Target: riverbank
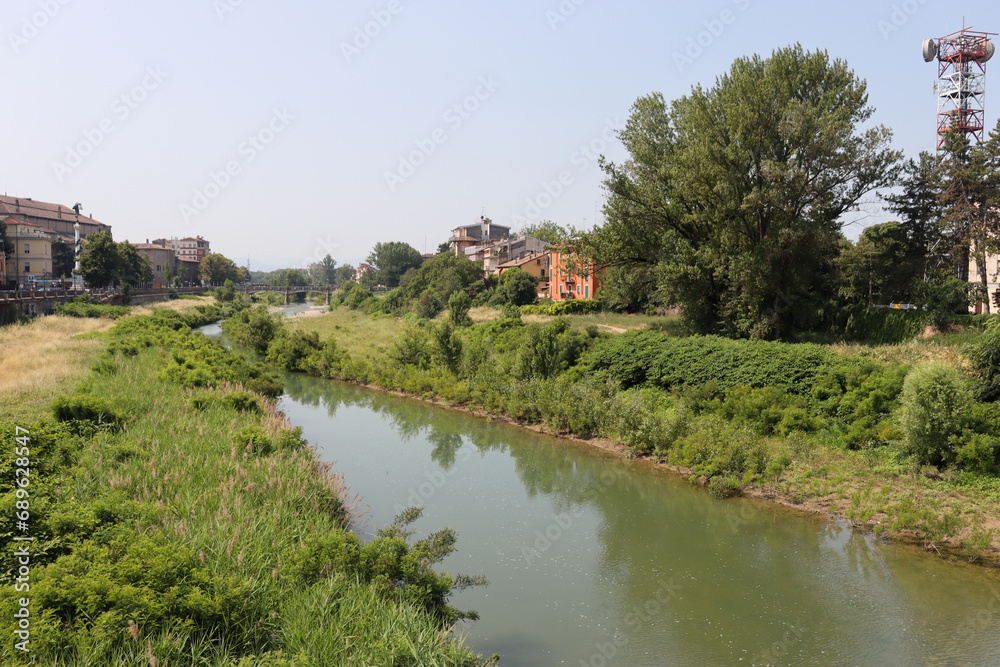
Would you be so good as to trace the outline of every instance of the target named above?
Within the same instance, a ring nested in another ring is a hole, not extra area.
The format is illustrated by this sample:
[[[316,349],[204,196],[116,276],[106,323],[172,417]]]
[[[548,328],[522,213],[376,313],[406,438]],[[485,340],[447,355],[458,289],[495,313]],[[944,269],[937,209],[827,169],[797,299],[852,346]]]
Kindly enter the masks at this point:
[[[822,514],[860,529],[918,545],[933,553],[997,565],[1000,529],[1000,483],[995,476],[917,464],[891,439],[899,437],[892,414],[907,366],[900,359],[958,359],[956,351],[970,334],[955,335],[960,343],[948,345],[948,337],[863,349],[858,346],[828,347],[841,357],[880,358],[877,374],[847,390],[859,406],[882,400],[881,416],[857,418],[868,426],[855,437],[877,439],[876,446],[850,445],[852,434],[810,410],[804,400],[782,392],[755,391],[738,397],[741,402],[733,409],[736,393],[693,389],[675,393],[647,390],[600,395],[578,384],[517,384],[508,376],[493,374],[482,387],[460,367],[458,376],[430,366],[425,370],[393,361],[394,346],[414,324],[384,317],[372,318],[343,308],[322,317],[292,325],[295,330],[321,333],[323,341],[333,338],[348,357],[332,376],[384,390],[388,390],[597,446],[627,457],[641,457],[652,464],[706,485],[719,476],[719,460],[734,456],[719,438],[742,439],[749,443],[736,456],[759,450],[764,458],[756,473],[740,472],[738,493],[813,514]],[[618,411],[633,412],[627,424],[601,426],[585,414],[587,401],[616,402]],[[692,450],[694,438],[721,442],[714,460]],[[535,398],[514,401],[514,410],[504,409],[502,392],[530,390]],[[551,404],[554,393],[573,397],[576,404],[533,409],[525,400]],[[670,436],[670,428],[680,423],[679,408],[684,411],[686,437]],[[480,344],[474,332],[464,334],[465,354]],[[769,413],[772,425],[770,434],[761,428],[758,414]],[[494,322],[491,336],[510,335]],[[624,437],[602,437],[599,431],[616,430]],[[589,431],[581,434],[573,424],[574,418]],[[682,446],[657,444],[672,437]],[[538,409],[549,410],[550,417],[542,417]]]
[[[153,316],[129,316],[116,325],[84,319],[46,318],[17,331],[0,333],[25,346],[49,336],[53,352],[42,360],[64,368],[60,374],[44,374],[22,394],[4,393],[5,414],[0,427],[5,442],[19,441],[28,451],[16,464],[31,470],[22,535],[30,539],[30,589],[15,589],[10,571],[4,574],[0,596],[0,631],[14,637],[18,604],[29,609],[27,655],[6,642],[0,652],[5,665],[27,658],[43,665],[214,664],[241,667],[297,667],[316,664],[484,664],[448,630],[462,613],[446,604],[452,588],[462,582],[430,569],[448,550],[408,541],[405,523],[386,528],[381,536],[365,544],[349,529],[352,519],[347,486],[301,439],[300,433],[264,396],[244,390],[252,385],[271,395],[281,388],[262,366],[246,361],[197,334],[186,333],[188,321],[179,312],[159,311]],[[14,508],[14,458],[1,461],[3,501]],[[54,422],[38,406],[57,396]],[[14,348],[5,346],[1,368],[9,369]],[[9,563],[16,545],[10,541],[2,548]],[[447,530],[431,536],[449,545]],[[12,395],[29,398],[16,405],[7,401]]]

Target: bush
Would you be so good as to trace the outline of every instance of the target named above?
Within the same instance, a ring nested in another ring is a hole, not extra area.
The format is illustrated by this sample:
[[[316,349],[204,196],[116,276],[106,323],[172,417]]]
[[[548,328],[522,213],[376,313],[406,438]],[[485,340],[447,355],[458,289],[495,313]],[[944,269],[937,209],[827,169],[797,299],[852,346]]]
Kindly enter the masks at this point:
[[[244,310],[222,323],[222,329],[239,344],[250,348],[261,354],[265,354],[271,342],[279,332],[283,325],[279,318],[268,313],[266,306],[258,306],[254,308]]]
[[[978,336],[977,340],[966,348],[966,355],[970,361],[973,369],[978,375],[979,381],[975,389],[976,397],[982,401],[996,401],[1000,396],[1000,319],[990,319],[986,325],[986,330]]]
[[[425,369],[430,367],[431,356],[429,346],[429,339],[427,333],[419,327],[410,325],[404,328],[393,344],[388,353],[389,358],[397,364],[405,366],[414,366]]]
[[[715,382],[720,389],[741,385],[752,387],[782,387],[793,393],[810,393],[815,382],[835,369],[845,374],[859,362],[845,358],[826,348],[811,344],[793,344],[769,341],[734,340],[713,336],[669,337],[657,331],[644,330],[599,340],[584,364],[587,369],[620,383],[623,388],[645,385],[667,389]]]
[[[116,428],[125,423],[127,418],[106,400],[96,397],[84,395],[58,396],[52,403],[53,414],[58,422],[89,422],[99,427],[107,427]]]
[[[450,296],[448,303],[449,311],[449,320],[455,326],[465,326],[473,324],[469,315],[469,311],[472,305],[472,301],[468,294],[464,291],[458,291]]]
[[[940,363],[929,363],[917,367],[906,377],[902,390],[900,423],[908,449],[917,456],[919,463],[937,465],[950,460],[954,443],[952,439],[961,431],[966,414],[970,409],[972,401],[957,370]]]

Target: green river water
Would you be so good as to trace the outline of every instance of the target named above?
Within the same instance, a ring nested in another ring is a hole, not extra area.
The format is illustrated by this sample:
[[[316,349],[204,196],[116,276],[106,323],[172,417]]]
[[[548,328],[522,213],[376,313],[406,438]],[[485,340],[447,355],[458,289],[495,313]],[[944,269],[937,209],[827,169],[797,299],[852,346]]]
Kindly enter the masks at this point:
[[[503,665],[641,666],[684,665],[1000,665],[1000,578],[990,569],[948,562],[911,547],[884,543],[837,523],[742,499],[720,501],[676,476],[598,450],[462,413],[341,383],[298,375],[286,377],[286,395],[279,405],[363,500],[362,532],[372,533],[407,505],[424,505],[424,516],[414,525],[419,536],[446,526],[459,532],[458,550],[440,566],[448,572],[487,575],[490,585],[458,593],[452,602],[461,609],[478,609],[482,620],[464,625],[467,643],[483,654],[500,653]]]

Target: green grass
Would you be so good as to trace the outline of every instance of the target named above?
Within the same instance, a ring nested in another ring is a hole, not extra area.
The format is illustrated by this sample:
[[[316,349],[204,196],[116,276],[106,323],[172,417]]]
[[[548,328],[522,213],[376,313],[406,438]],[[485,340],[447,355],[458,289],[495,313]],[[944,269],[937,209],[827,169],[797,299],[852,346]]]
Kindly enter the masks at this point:
[[[405,325],[402,320],[387,316],[374,318],[360,312],[341,307],[318,316],[288,319],[287,325],[294,330],[300,330],[307,333],[317,331],[322,341],[332,337],[337,341],[338,346],[348,352],[353,358],[373,360],[382,358],[390,349],[393,342]]]
[[[82,665],[220,665],[272,667],[299,665],[474,665],[483,663],[434,617],[403,599],[404,587],[377,583],[362,563],[380,561],[365,549],[387,549],[389,542],[364,546],[346,530],[352,517],[343,480],[299,442],[293,426],[262,396],[248,402],[238,386],[186,389],[167,380],[162,372],[171,353],[160,346],[139,347],[102,361],[102,372],[88,374],[79,392],[126,417],[124,428],[28,423],[38,415],[33,410],[12,410],[8,419],[32,431],[32,530],[39,540],[31,566],[32,654],[36,664]],[[8,572],[0,589],[0,632],[11,638],[16,595]],[[0,462],[3,508],[13,513],[12,460]],[[0,649],[0,664],[14,664],[21,657],[7,640]],[[13,423],[0,424],[4,438],[13,441]],[[68,393],[82,375],[78,373],[61,388]],[[9,562],[12,543],[5,540],[4,557]]]

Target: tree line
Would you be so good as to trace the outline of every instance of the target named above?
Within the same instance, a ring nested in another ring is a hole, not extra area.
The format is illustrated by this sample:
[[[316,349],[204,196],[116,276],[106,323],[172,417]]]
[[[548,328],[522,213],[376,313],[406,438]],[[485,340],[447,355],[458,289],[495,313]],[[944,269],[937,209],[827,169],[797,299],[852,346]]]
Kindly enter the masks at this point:
[[[676,305],[693,330],[749,338],[788,338],[804,331],[842,326],[851,315],[874,304],[904,301],[943,311],[967,309],[970,298],[985,299],[986,255],[1000,250],[1000,223],[997,219],[1000,165],[1000,124],[983,144],[971,145],[960,132],[952,132],[944,151],[904,161],[902,153],[891,147],[892,131],[873,122],[866,86],[843,61],[796,45],[776,51],[769,57],[742,57],[710,87],[696,86],[690,94],[668,103],[659,92],[638,98],[619,137],[630,155],[621,165],[603,159],[606,223],[579,238],[579,249],[604,270],[603,300],[608,307],[629,312]],[[844,218],[880,200],[900,219],[866,228],[856,243],[843,235]],[[979,292],[970,294],[966,280],[970,257],[978,269]]]

